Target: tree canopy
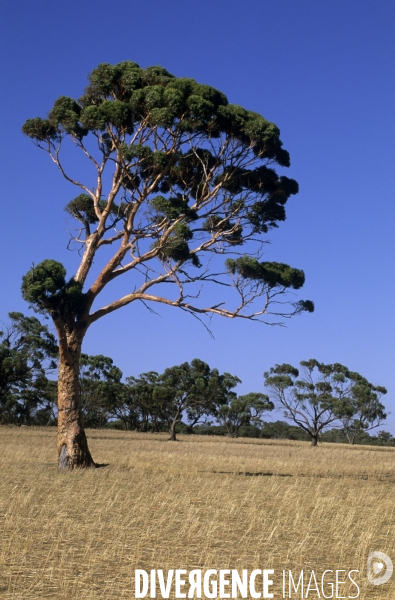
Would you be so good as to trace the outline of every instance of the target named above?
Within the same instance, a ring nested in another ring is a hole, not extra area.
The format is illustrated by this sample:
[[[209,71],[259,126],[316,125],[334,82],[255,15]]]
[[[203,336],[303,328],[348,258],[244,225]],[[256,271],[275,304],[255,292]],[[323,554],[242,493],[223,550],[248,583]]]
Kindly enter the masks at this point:
[[[67,280],[65,268],[56,261],[48,259],[31,269],[25,277],[22,288],[24,297],[36,307],[64,320],[85,313],[104,286],[126,272],[133,272],[131,293],[88,315],[89,322],[135,300],[163,302],[198,313],[208,312],[231,316],[245,316],[245,309],[259,296],[264,296],[265,302],[255,312],[251,307],[249,316],[268,314],[270,301],[289,288],[298,289],[304,284],[304,272],[282,263],[260,262],[258,247],[250,257],[251,243],[262,243],[261,236],[286,219],[285,206],[289,197],[298,191],[297,181],[276,173],[272,166],[289,167],[289,154],[282,146],[279,129],[256,113],[229,103],[225,95],[214,88],[186,78],[177,78],[161,67],[140,68],[135,62],[126,61],[115,65],[101,64],[90,74],[88,87],[78,100],[64,96],[56,100],[47,118],[28,119],[22,131],[49,153],[65,178],[82,190],[65,208],[81,227],[74,241],[83,248],[83,258],[76,274]],[[203,255],[236,253],[239,257],[226,260],[225,269],[214,277],[230,275],[240,296],[240,304],[231,310],[219,305],[195,307],[185,291],[187,284],[214,281],[202,261]],[[96,170],[96,175],[82,183],[69,174],[61,158],[63,146],[69,138]],[[81,291],[96,252],[100,247],[117,244],[117,249],[99,276],[86,292]],[[161,283],[176,285],[177,295],[161,296],[150,289]],[[314,309],[311,302],[300,302],[293,305],[291,313]]]
[[[384,405],[380,401],[381,397],[388,392],[384,386],[375,386],[363,377],[357,374],[353,374],[355,378],[348,397],[342,408],[340,418],[349,443],[353,444],[358,435],[373,429],[381,425],[387,417]]]
[[[171,417],[170,422],[170,434],[172,440],[176,441],[176,426],[180,421],[185,410],[189,420],[193,424],[198,423],[203,416],[217,415],[219,406],[225,403],[228,391],[240,381],[237,377],[232,376],[228,373],[220,375],[217,369],[211,369],[207,363],[198,359],[193,359],[190,364],[186,362],[180,365],[166,369],[159,380],[160,385],[156,390],[156,397],[166,399],[168,404]]]

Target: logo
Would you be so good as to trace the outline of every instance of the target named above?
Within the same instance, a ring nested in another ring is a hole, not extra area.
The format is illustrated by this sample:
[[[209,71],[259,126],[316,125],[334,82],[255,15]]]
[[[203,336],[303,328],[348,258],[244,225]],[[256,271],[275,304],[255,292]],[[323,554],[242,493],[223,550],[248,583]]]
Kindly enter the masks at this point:
[[[369,554],[367,562],[367,576],[370,584],[375,585],[381,585],[387,582],[391,577],[393,573],[393,565],[392,561],[389,556],[382,552],[375,551]],[[385,567],[387,569],[383,571]]]

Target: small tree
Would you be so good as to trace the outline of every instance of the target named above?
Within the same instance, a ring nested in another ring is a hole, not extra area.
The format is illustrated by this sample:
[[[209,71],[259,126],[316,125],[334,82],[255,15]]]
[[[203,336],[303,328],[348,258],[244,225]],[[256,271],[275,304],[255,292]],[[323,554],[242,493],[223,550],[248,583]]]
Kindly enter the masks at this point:
[[[258,114],[229,103],[225,95],[211,87],[186,78],[177,78],[161,67],[140,68],[135,62],[126,61],[116,65],[102,64],[90,74],[88,87],[78,100],[63,95],[56,100],[46,119],[36,118],[27,120],[22,129],[42,149],[46,151],[65,179],[80,190],[66,207],[67,213],[77,221],[79,229],[73,240],[81,252],[81,259],[73,276],[67,278],[64,266],[55,260],[46,260],[31,268],[23,279],[22,296],[37,310],[50,315],[58,333],[60,358],[58,384],[59,419],[58,432],[59,467],[93,466],[83,427],[78,376],[82,342],[89,327],[100,318],[134,302],[167,304],[197,316],[215,314],[230,318],[260,319],[270,322],[314,309],[311,301],[300,301],[284,307],[284,296],[288,290],[302,288],[305,273],[286,264],[261,261],[265,233],[285,219],[285,203],[299,188],[295,181],[275,172],[274,166],[289,167],[289,153],[282,148],[278,128]],[[63,150],[69,141],[89,166],[86,181],[81,181],[67,170]],[[129,292],[106,305],[93,308],[101,292],[124,274],[130,278]],[[236,295],[211,301],[200,293],[202,284],[234,291]],[[98,275],[89,277],[93,263],[99,264],[103,264]],[[228,256],[224,266],[216,257]]]
[[[46,375],[57,367],[56,362],[58,350],[55,338],[49,331],[47,327],[43,325],[34,317],[27,317],[18,312],[10,312],[9,316],[10,322],[0,333],[0,422],[12,423],[17,425],[30,424],[41,404],[45,404],[48,400],[51,393],[51,384]]]
[[[204,362],[198,359],[193,359],[190,364],[186,363],[166,369],[160,377],[160,386],[156,388],[154,395],[158,398],[164,399],[169,408],[170,416],[169,425],[170,441],[176,441],[176,426],[180,422],[185,411],[193,418],[198,416],[199,420],[204,415],[216,413],[217,406],[225,401],[225,397],[229,383],[229,374],[220,375],[217,369],[212,369]],[[234,385],[238,381],[235,377]]]
[[[218,409],[217,419],[224,427],[228,436],[234,438],[238,437],[241,426],[252,425],[258,426],[262,424],[262,418],[263,413],[274,409],[274,405],[269,399],[267,395],[260,393],[251,393],[241,396],[234,394],[228,396],[228,402]]]
[[[383,430],[382,430],[378,432],[377,437],[377,438],[380,442],[381,443],[385,445],[394,445],[395,438],[394,438],[390,432],[387,432]]]
[[[207,390],[207,397],[205,401],[201,403],[197,402],[191,403],[187,408],[186,413],[188,424],[188,431],[191,432],[196,425],[211,422],[211,419],[217,419],[220,407],[224,405],[228,402],[230,396],[234,396],[233,388],[237,386],[241,381],[238,377],[226,372],[220,375],[216,369],[213,369],[210,374]]]
[[[354,444],[358,435],[371,430],[381,425],[387,417],[384,406],[380,401],[382,395],[386,394],[387,390],[381,386],[375,386],[362,377],[355,373],[350,373],[349,376],[353,382],[349,396],[344,403],[341,412],[341,420],[345,434],[350,444]]]
[[[275,402],[285,409],[285,416],[309,434],[313,446],[317,446],[320,435],[332,423],[354,419],[354,427],[358,430],[357,420],[367,424],[380,416],[384,417],[383,408],[378,406],[377,393],[383,393],[384,388],[376,388],[360,375],[351,371],[344,366],[338,363],[326,365],[314,359],[300,362],[302,369],[301,377],[299,377],[299,370],[288,364],[277,365],[264,374],[265,384]]]

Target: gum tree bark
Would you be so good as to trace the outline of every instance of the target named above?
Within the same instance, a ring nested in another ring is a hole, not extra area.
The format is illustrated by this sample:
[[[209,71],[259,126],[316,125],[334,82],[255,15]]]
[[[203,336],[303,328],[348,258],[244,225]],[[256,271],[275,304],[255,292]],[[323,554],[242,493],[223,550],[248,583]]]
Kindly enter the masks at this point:
[[[79,375],[79,363],[82,343],[82,339],[72,336],[66,348],[62,345],[60,346],[58,388],[58,439],[57,443],[59,468],[79,468],[95,466],[89,450],[83,424],[83,419],[80,400]]]

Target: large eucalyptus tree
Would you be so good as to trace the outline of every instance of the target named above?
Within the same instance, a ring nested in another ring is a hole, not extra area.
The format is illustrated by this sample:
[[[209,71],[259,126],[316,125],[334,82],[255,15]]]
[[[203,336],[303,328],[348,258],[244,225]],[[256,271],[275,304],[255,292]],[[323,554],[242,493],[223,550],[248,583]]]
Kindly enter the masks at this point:
[[[302,288],[305,273],[286,264],[261,261],[265,233],[285,219],[285,205],[289,197],[298,191],[297,182],[275,172],[273,166],[289,167],[289,153],[282,148],[278,128],[258,114],[229,103],[225,95],[211,87],[186,78],[176,78],[161,67],[140,68],[136,63],[127,61],[115,65],[101,64],[90,74],[88,87],[78,100],[63,95],[56,100],[46,119],[34,118],[24,124],[23,131],[47,152],[64,177],[81,192],[65,208],[81,225],[74,240],[81,249],[81,259],[74,275],[67,278],[64,266],[55,260],[45,260],[30,270],[23,279],[22,294],[36,309],[50,315],[56,327],[60,346],[58,451],[60,467],[81,467],[93,465],[82,423],[79,395],[78,367],[83,339],[91,324],[117,309],[137,301],[170,305],[196,315],[215,314],[231,318],[262,319],[267,322],[314,308],[310,301],[300,301],[285,307],[282,298],[289,288]],[[78,180],[65,166],[63,149],[70,141],[90,167],[85,181]],[[123,275],[130,277],[130,291],[107,305],[95,307],[100,292]],[[233,287],[238,301],[224,288],[223,300],[210,302],[199,292],[202,284]],[[94,259],[97,266],[102,259],[102,268],[98,276],[89,276]],[[219,267],[218,255],[229,256]]]

